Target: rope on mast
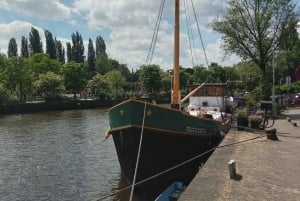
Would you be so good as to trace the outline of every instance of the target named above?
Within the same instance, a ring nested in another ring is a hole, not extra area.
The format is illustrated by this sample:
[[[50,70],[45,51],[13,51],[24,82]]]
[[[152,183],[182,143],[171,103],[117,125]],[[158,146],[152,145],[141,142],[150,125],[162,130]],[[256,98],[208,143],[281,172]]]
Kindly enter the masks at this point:
[[[206,52],[203,41],[201,33],[199,26],[198,20],[196,15],[195,8],[193,1],[194,0],[191,0],[191,3],[192,5],[195,18],[197,27],[201,42],[203,51],[204,53],[205,58],[207,66],[208,68],[209,66],[209,65],[207,57]]]

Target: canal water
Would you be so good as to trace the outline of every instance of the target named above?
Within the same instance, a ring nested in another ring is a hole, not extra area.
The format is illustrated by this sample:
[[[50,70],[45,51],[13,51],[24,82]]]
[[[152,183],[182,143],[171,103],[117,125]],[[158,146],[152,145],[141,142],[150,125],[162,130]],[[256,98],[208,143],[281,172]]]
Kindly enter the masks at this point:
[[[54,201],[58,200],[63,201],[94,201],[103,200],[108,201],[129,200],[129,190],[125,190],[120,193],[116,193],[127,186],[123,180],[112,138],[104,141],[104,134],[108,126],[108,116],[107,109],[92,109],[90,110],[81,110],[59,111],[29,114],[0,115],[0,201],[36,201],[49,200]],[[140,201],[148,200],[142,195],[136,195],[133,200]]]

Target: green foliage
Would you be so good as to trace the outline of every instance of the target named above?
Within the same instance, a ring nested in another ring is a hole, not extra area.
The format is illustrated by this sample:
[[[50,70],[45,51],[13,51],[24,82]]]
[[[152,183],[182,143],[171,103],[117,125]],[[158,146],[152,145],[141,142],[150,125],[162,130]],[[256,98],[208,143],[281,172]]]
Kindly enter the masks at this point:
[[[236,118],[241,119],[248,119],[248,112],[247,108],[243,108],[243,109],[238,110],[236,114]]]
[[[109,89],[109,83],[105,76],[102,75],[98,73],[90,79],[87,84],[87,87],[90,92],[96,96],[100,98],[104,98],[106,94],[108,94],[110,90]]]
[[[73,61],[77,63],[83,63],[84,59],[84,47],[83,40],[81,34],[77,31],[71,35],[72,39],[72,43],[71,52],[72,56],[71,57],[71,61]]]
[[[33,79],[34,80],[38,78],[39,74],[44,74],[50,71],[50,72],[54,72],[56,74],[61,74],[61,71],[62,65],[59,61],[51,59],[50,59],[48,54],[41,53],[39,54],[35,54],[31,56],[30,57],[27,62],[32,75]]]
[[[9,93],[7,89],[4,85],[4,84],[0,82],[0,104],[1,104],[7,100],[8,100],[9,94]]]
[[[28,41],[26,37],[22,36],[21,41],[21,56],[27,58],[29,57],[29,54]]]
[[[90,39],[89,38],[88,48],[87,65],[87,77],[90,78],[96,73],[96,55],[95,50],[93,45],[93,41]]]
[[[250,96],[249,94],[250,99],[248,99],[250,103],[250,105],[255,105],[261,101],[262,99],[263,101],[263,97],[262,90],[260,87],[256,87],[252,92],[251,90]]]
[[[111,62],[110,63],[109,59],[106,53],[101,53],[101,54],[97,56],[96,61],[96,71],[101,74],[103,75],[110,71],[111,69],[112,71]]]
[[[161,88],[162,87],[162,83],[161,72],[160,67],[157,65],[149,65],[147,66],[142,66],[141,69],[140,74],[140,78],[142,85],[147,92],[151,94],[157,94]]]
[[[72,60],[72,50],[71,43],[69,42],[66,43],[67,53],[67,62],[71,62]]]
[[[56,56],[56,58],[59,62],[64,63],[65,63],[65,51],[63,46],[61,42],[62,41],[56,40],[55,40]]]
[[[228,53],[235,53],[245,59],[253,61],[260,67],[264,73],[269,61],[271,61],[274,43],[277,50],[283,30],[281,27],[294,19],[295,13],[294,11],[295,5],[292,0],[282,0],[274,1],[264,0],[260,1],[246,0],[230,0],[227,15],[220,21],[214,21],[212,25],[215,30],[223,34],[224,48]]]
[[[168,72],[162,72],[161,75],[161,83],[162,87],[161,88],[164,93],[168,93],[171,94],[171,90],[172,88],[171,84],[172,84],[171,78],[171,74]]]
[[[71,90],[74,95],[78,92],[79,92],[84,88],[85,84],[85,72],[83,67],[81,64],[73,62],[71,62],[64,65],[63,73],[64,81],[64,82],[66,90]]]
[[[9,58],[11,57],[18,56],[17,50],[18,52],[17,44],[15,38],[11,38],[9,41],[7,54]]]
[[[112,91],[114,91],[114,92],[113,96],[114,94],[117,98],[120,94],[120,92],[126,84],[126,80],[125,78],[120,71],[116,70],[112,70],[105,74],[105,76],[107,80]]]
[[[29,34],[29,47],[30,55],[32,55],[38,53],[43,53],[43,51],[41,39],[39,35],[39,34],[38,30],[32,27],[31,30],[31,32]]]
[[[208,81],[209,73],[206,67],[201,66],[197,66],[193,68],[194,72],[193,77],[193,81],[196,83],[201,83],[206,82]]]
[[[26,59],[22,57],[13,57],[9,59],[8,59],[3,69],[2,70],[1,76],[2,78],[2,82],[9,92],[10,90],[11,94],[14,94],[22,103],[25,99],[25,95],[27,91],[28,92],[30,88],[30,80],[31,82],[30,76],[27,65],[26,64]]]
[[[97,59],[99,56],[100,58],[102,54],[106,54],[106,47],[105,42],[101,36],[100,35],[96,37],[96,55]]]
[[[218,32],[223,34],[222,38],[224,43],[223,47],[227,54],[237,54],[246,61],[250,61],[256,64],[261,70],[261,74],[260,81],[265,100],[269,99],[271,91],[270,83],[272,82],[272,65],[273,53],[285,47],[291,48],[290,39],[294,40],[297,36],[295,33],[296,22],[295,3],[291,0],[279,0],[275,1],[263,0],[258,1],[252,0],[230,0],[227,13],[220,21],[219,18],[212,23],[213,29]],[[247,85],[247,90],[251,91],[254,87],[251,85]],[[250,79],[255,78],[252,75]],[[290,35],[291,38],[287,39]],[[248,81],[243,82],[248,83]]]
[[[235,68],[240,80],[242,85],[244,85],[245,89],[250,92],[258,86],[261,86],[262,82],[263,76],[260,69],[259,68],[255,63],[249,62],[243,62],[239,64],[235,67]]]
[[[56,45],[51,32],[47,30],[44,31],[46,42],[46,54],[48,54],[50,59],[56,59],[56,49],[55,45]]]
[[[48,72],[44,74],[40,74],[38,78],[33,84],[34,89],[39,93],[45,94],[46,97],[52,97],[56,95],[57,95],[64,90],[63,80],[62,76],[56,74],[52,72]]]
[[[188,92],[187,87],[188,89],[188,83],[190,79],[190,74],[184,71],[185,70],[180,70],[179,78],[181,93],[183,94],[187,94]]]

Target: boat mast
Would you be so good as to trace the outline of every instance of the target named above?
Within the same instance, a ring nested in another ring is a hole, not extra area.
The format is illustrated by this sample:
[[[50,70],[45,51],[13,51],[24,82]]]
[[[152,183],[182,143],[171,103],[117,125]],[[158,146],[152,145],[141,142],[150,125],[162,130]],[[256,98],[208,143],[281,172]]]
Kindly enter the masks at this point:
[[[173,108],[180,109],[180,102],[181,96],[180,98],[179,81],[179,38],[180,40],[179,31],[180,30],[179,23],[179,0],[175,0],[175,16],[174,35],[174,57],[173,76],[173,90],[171,107]]]

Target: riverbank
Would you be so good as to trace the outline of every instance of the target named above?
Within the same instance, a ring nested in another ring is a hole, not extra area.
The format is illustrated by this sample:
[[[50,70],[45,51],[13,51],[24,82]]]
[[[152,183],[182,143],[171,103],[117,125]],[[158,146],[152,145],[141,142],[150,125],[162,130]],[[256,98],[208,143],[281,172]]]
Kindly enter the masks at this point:
[[[229,200],[244,200],[248,201],[257,200],[299,200],[300,194],[300,177],[299,173],[300,159],[300,154],[299,150],[300,142],[300,107],[288,108],[275,122],[274,126],[277,130],[278,141],[268,140],[264,132],[240,131],[233,129],[229,132],[218,148],[212,155],[204,166],[195,177],[187,189],[182,195],[179,200],[185,201],[194,200]],[[236,178],[230,179],[228,162],[234,159],[236,167]]]
[[[0,105],[0,114],[17,114],[41,112],[45,111],[62,110],[83,109],[90,109],[100,107],[110,107],[122,101],[120,100],[89,100],[79,99],[77,100],[67,100],[59,101],[43,102],[45,101],[37,102],[32,102],[20,104],[18,104]]]

